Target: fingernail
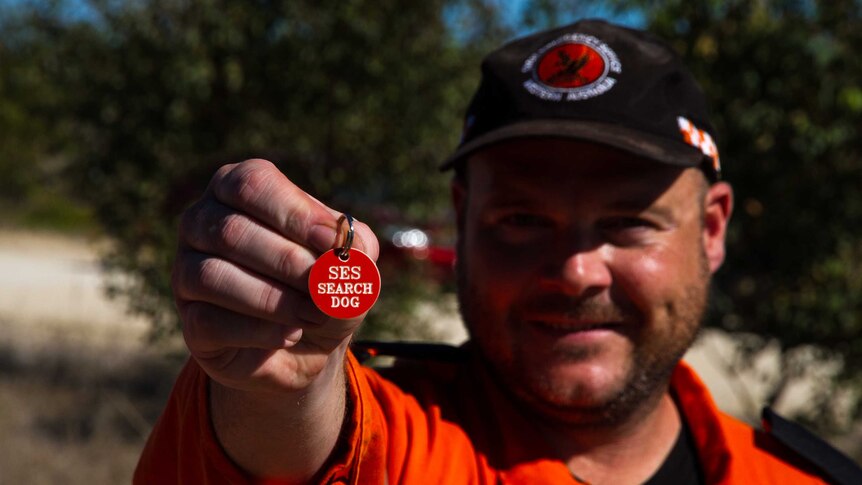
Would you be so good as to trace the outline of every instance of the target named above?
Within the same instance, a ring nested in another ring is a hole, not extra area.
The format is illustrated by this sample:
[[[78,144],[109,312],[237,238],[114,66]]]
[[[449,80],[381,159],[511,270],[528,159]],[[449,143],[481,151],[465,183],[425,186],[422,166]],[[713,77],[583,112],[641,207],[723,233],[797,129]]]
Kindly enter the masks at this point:
[[[309,243],[312,248],[320,252],[324,252],[334,248],[336,241],[336,233],[334,228],[324,225],[314,225],[309,232]]]
[[[296,328],[292,328],[286,331],[283,336],[284,340],[284,347],[287,348],[291,347],[297,344],[300,340],[302,336],[303,330],[297,326]]]

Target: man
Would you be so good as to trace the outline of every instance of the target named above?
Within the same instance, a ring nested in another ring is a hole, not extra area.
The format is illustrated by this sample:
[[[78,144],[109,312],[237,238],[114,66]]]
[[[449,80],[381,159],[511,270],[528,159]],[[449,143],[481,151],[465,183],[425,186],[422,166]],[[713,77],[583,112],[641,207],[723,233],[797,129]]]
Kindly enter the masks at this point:
[[[855,465],[811,438],[786,438],[797,428],[768,413],[772,433],[757,431],[719,412],[695,374],[679,360],[695,337],[706,303],[710,276],[722,265],[726,227],[732,210],[732,188],[720,179],[720,163],[702,93],[675,53],[648,34],[596,21],[584,21],[515,41],[490,54],[483,65],[483,79],[467,113],[462,144],[443,168],[456,170],[451,190],[457,213],[459,300],[472,341],[445,359],[406,360],[388,371],[388,379],[360,366],[347,347],[361,319],[330,319],[313,305],[307,291],[308,273],[318,256],[336,245],[339,214],[292,184],[270,164],[257,159],[221,168],[202,199],[183,216],[173,287],[191,357],[143,453],[135,478],[140,483],[242,483],[270,477],[288,483],[801,483],[854,480]],[[372,230],[357,222],[355,246],[375,259],[379,250]]]

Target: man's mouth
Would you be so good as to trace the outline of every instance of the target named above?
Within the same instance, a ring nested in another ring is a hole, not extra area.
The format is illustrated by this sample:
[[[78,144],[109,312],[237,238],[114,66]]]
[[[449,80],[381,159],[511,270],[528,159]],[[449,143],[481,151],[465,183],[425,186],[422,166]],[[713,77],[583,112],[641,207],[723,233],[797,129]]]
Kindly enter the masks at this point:
[[[543,293],[530,298],[526,305],[517,312],[521,321],[537,328],[556,333],[583,333],[609,330],[618,332],[637,323],[639,319],[636,311],[632,308],[623,307],[622,303],[601,302],[595,299],[589,299],[574,301],[569,297],[555,293]]]
[[[623,326],[623,322],[597,322],[561,319],[553,319],[542,318],[538,319],[529,319],[528,322],[533,325],[543,328],[560,332],[584,332],[598,330],[618,330]]]

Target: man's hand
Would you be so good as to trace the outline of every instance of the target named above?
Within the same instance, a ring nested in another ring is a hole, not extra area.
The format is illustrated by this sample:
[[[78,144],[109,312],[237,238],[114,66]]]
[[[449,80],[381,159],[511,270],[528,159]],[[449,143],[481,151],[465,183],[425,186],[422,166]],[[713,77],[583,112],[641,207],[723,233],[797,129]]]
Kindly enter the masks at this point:
[[[181,221],[178,252],[173,272],[173,290],[182,321],[185,340],[192,355],[212,379],[227,388],[243,391],[294,392],[307,388],[333,358],[340,362],[347,342],[363,318],[340,320],[327,317],[312,302],[307,288],[308,274],[317,257],[340,241],[336,226],[340,213],[327,207],[294,185],[272,163],[262,160],[250,160],[242,163],[223,166],[213,177],[203,198],[186,211]],[[354,245],[376,261],[379,250],[376,238],[367,226],[356,222]]]

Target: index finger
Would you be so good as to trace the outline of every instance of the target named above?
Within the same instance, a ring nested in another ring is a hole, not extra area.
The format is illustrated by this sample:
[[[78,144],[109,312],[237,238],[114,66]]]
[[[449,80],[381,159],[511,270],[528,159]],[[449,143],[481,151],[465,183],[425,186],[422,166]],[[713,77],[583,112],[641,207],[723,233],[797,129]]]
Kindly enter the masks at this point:
[[[268,160],[253,159],[237,164],[224,166],[214,176],[208,189],[224,204],[249,215],[277,231],[284,236],[315,251],[321,253],[333,248],[338,240],[337,222],[341,214],[323,204],[295,185]],[[366,225],[357,223],[355,227],[356,237],[354,244],[375,260],[378,253],[377,240]]]

